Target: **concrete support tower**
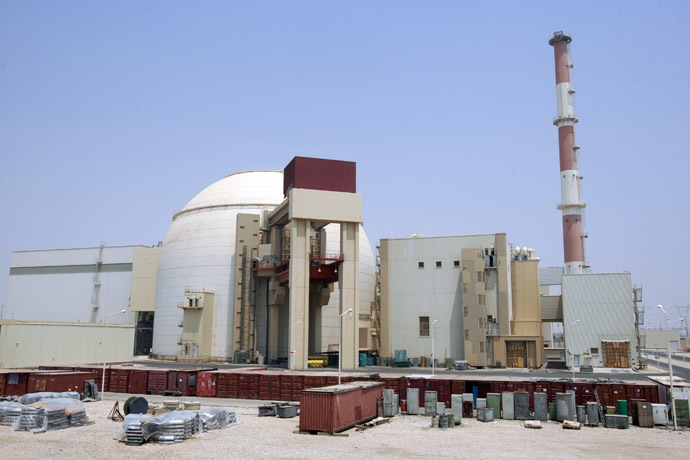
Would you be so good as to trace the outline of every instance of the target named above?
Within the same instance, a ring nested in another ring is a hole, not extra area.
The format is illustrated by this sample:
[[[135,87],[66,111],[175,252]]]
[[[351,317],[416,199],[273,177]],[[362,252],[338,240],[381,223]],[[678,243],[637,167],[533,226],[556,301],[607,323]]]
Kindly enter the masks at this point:
[[[577,159],[577,151],[580,147],[575,144],[575,133],[574,126],[579,120],[575,117],[572,97],[576,90],[571,88],[569,70],[573,66],[569,63],[568,46],[572,39],[570,35],[562,32],[555,32],[553,37],[549,40],[549,44],[554,47],[558,115],[553,122],[558,130],[561,183],[561,204],[557,207],[562,211],[564,254],[564,274],[580,274],[585,272],[584,241],[582,218],[582,211],[586,204],[580,201],[580,193],[579,182],[582,178],[578,170]]]

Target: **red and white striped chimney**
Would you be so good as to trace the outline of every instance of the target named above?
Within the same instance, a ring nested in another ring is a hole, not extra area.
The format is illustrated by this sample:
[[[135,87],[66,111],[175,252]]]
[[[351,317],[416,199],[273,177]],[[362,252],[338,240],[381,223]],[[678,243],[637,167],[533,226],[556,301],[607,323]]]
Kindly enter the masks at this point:
[[[553,37],[549,40],[549,44],[554,47],[558,115],[553,122],[558,130],[561,183],[561,204],[557,207],[562,211],[563,229],[564,259],[564,274],[578,274],[585,273],[584,247],[582,217],[582,211],[585,205],[580,199],[579,181],[583,178],[578,171],[577,158],[577,151],[580,147],[575,144],[574,126],[578,121],[574,113],[572,96],[575,92],[570,85],[569,68],[568,45],[572,39],[570,35],[561,31],[554,33]]]

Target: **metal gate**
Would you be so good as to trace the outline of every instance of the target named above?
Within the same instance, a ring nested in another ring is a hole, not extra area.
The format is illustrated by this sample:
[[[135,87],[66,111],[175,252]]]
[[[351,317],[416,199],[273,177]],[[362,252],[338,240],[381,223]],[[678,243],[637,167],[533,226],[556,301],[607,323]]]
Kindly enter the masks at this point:
[[[515,368],[523,368],[527,367],[527,349],[526,342],[506,342],[508,367]]]
[[[630,362],[630,341],[602,341],[604,356],[604,367],[615,368],[627,368],[631,367]]]

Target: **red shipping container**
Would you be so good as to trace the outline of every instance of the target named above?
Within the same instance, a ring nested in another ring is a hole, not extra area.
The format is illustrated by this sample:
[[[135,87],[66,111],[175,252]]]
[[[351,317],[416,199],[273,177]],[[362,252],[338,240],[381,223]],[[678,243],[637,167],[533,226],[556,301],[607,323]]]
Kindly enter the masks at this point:
[[[119,393],[127,393],[128,389],[129,377],[130,368],[126,368],[112,367],[110,371],[108,386],[107,391]]]
[[[20,396],[26,394],[29,377],[31,371],[21,371],[13,369],[4,369],[0,371],[4,376],[4,388],[2,394],[3,396],[8,395],[15,395]]]
[[[127,393],[134,394],[147,394],[148,387],[148,383],[149,371],[141,369],[132,369],[129,373],[128,384],[127,389]]]
[[[167,390],[168,392],[179,393],[185,396],[195,396],[197,388],[197,374],[200,372],[216,370],[218,368],[199,368],[195,369],[177,369],[168,371],[168,383]]]
[[[452,382],[452,394],[456,395],[465,393],[465,382],[464,380],[454,379]]]
[[[84,390],[84,381],[92,379],[92,373],[80,372],[62,371],[64,372],[44,372],[32,373],[28,378],[27,393],[44,392],[60,392],[73,391],[81,394]]]
[[[167,387],[167,380],[168,370],[162,370],[157,368],[155,369],[149,369],[148,377],[147,390],[148,394],[162,395],[166,391]]]
[[[300,402],[300,431],[307,432],[322,432],[335,433],[351,427],[358,423],[372,419],[377,416],[377,401],[381,397],[384,384],[380,382],[352,382],[352,383],[320,388],[307,389],[302,392]]]
[[[217,394],[217,379],[219,371],[205,371],[197,373],[197,396],[211,397],[215,397]]]
[[[74,370],[78,372],[90,372],[97,387],[99,392],[102,390],[103,368],[98,366],[85,366],[79,365],[74,367]],[[110,368],[106,368],[105,377],[105,391],[109,391],[109,380]]]

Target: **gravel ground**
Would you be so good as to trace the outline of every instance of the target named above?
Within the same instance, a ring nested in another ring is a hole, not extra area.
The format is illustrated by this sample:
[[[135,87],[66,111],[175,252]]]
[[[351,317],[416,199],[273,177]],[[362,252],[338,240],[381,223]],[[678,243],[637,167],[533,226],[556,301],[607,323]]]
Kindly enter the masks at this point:
[[[96,459],[101,460],[144,459],[289,458],[299,459],[318,458],[358,459],[375,458],[415,458],[434,457],[484,459],[577,459],[586,458],[609,459],[687,459],[690,445],[690,431],[674,432],[663,429],[642,429],[634,426],[627,430],[583,427],[580,431],[563,430],[560,424],[548,421],[541,430],[525,429],[521,422],[497,420],[488,424],[464,418],[461,426],[451,429],[430,429],[430,418],[419,416],[396,416],[391,422],[361,432],[351,429],[345,432],[348,436],[309,435],[297,434],[299,419],[258,418],[256,407],[233,407],[242,423],[223,430],[206,433],[200,438],[173,445],[158,445],[149,443],[139,447],[126,445],[114,440],[122,424],[106,418],[114,402],[106,400],[86,404],[87,412],[95,424],[38,434],[11,431],[10,427],[0,425],[0,459]],[[235,399],[232,404],[243,404]]]

